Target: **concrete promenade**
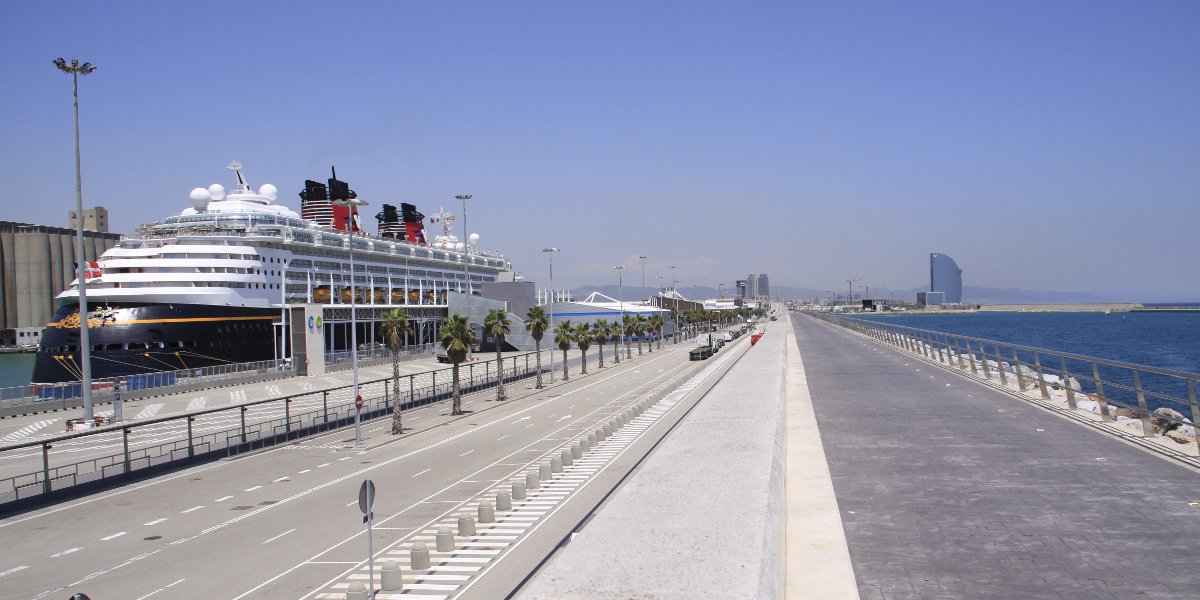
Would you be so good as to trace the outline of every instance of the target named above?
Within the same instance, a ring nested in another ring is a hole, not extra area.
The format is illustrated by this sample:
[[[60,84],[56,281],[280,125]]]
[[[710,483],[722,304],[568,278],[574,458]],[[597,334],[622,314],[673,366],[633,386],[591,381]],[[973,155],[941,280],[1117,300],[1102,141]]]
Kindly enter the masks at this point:
[[[1200,475],[1193,469],[1078,424],[1014,396],[948,372],[828,324],[800,315],[772,325],[767,334],[690,413],[627,480],[524,586],[517,598],[972,598],[1200,598]]]

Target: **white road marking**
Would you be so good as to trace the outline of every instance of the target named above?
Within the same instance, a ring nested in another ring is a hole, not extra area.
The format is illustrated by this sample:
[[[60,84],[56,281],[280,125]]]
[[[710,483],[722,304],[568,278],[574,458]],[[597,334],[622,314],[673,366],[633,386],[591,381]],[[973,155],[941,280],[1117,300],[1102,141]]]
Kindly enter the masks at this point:
[[[351,503],[344,505],[348,507],[356,504],[359,502],[357,500],[350,502]]]
[[[199,505],[182,511],[181,510],[181,514],[186,514],[204,508],[204,506],[203,505]]]
[[[317,465],[317,468],[322,468],[330,465],[332,463],[323,463],[325,464]]]
[[[472,449],[459,455],[460,457],[465,456],[475,451]]]
[[[186,580],[185,579],[181,579],[174,582],[147,594],[138,598],[137,600],[143,600],[152,596],[158,593],[176,585]]]
[[[0,577],[2,577],[29,568],[28,566],[20,566],[13,568],[6,571],[0,572]]]
[[[344,457],[337,460],[342,461],[347,460],[354,457],[348,456],[346,457]]]
[[[502,436],[499,438],[497,438],[497,441],[502,440],[510,436],[507,434],[503,436]]]
[[[61,552],[57,554],[51,555],[50,558],[58,558],[81,550],[81,548],[75,547],[66,550]]]
[[[60,419],[50,419],[40,420],[6,435],[0,439],[0,443],[7,442],[14,442],[34,433],[39,430],[48,426],[59,420]]]
[[[226,500],[230,499],[234,496],[230,495],[227,495],[227,496],[214,500],[214,502],[222,502]]]
[[[165,518],[159,518],[161,519],[154,520],[150,522],[144,523],[144,526],[151,526],[165,521],[169,519]]]
[[[572,415],[568,414],[556,420],[556,423],[572,417]]]
[[[285,476],[280,478],[279,478],[272,481],[272,483],[276,483],[290,480],[289,477]]]
[[[126,532],[119,532],[114,534],[101,538],[100,537],[101,541],[109,541],[116,538],[126,535]]]
[[[258,485],[244,490],[244,492],[250,492],[261,488],[264,486]]]
[[[306,469],[298,472],[298,474],[302,474],[307,473],[311,471],[311,469]]]
[[[416,477],[428,472],[431,471],[431,468],[428,468],[411,476],[412,477]]]
[[[155,403],[147,406],[137,413],[134,419],[147,419],[156,416],[163,407],[165,403]]]
[[[282,537],[296,530],[295,528],[280,534],[267,540],[261,543],[264,545]]]
[[[200,396],[190,400],[186,410],[189,411],[199,410],[205,408],[206,404],[207,396]]]
[[[248,399],[244,390],[234,390],[230,392],[230,403],[233,404],[244,402]]]
[[[276,396],[281,395],[281,391],[279,385],[270,385],[265,388],[269,396]]]

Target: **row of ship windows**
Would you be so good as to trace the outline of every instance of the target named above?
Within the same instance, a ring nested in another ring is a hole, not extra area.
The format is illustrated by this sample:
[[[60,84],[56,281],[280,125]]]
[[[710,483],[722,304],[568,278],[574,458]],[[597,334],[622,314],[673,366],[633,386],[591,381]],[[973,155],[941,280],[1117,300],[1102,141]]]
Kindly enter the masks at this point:
[[[93,352],[124,350],[144,350],[176,348],[190,348],[198,346],[194,340],[177,340],[170,342],[159,341],[155,342],[140,342],[97,344],[91,346]],[[47,346],[44,351],[58,354],[79,352],[79,347],[75,345],[62,345],[60,346]]]

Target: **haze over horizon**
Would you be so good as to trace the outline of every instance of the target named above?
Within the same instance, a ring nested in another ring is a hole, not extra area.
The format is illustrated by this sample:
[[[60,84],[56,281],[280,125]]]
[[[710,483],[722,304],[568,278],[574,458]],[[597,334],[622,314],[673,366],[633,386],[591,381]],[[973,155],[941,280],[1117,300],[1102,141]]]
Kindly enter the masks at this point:
[[[124,232],[187,208],[189,190],[216,182],[232,188],[229,160],[241,161],[251,185],[278,185],[281,201],[296,210],[304,179],[327,179],[331,164],[371,206],[364,211],[369,230],[381,204],[413,203],[425,214],[462,211],[453,195],[469,193],[468,223],[485,248],[503,251],[528,279],[549,285],[546,246],[554,246],[555,288],[618,283],[614,265],[625,264],[624,282],[641,286],[641,256],[645,256],[646,288],[675,273],[681,286],[729,284],[751,272],[768,273],[772,286],[845,290],[847,279],[900,291],[928,283],[928,253],[946,253],[964,269],[964,284],[1003,288],[1095,292],[1142,302],[1200,300],[1194,264],[1200,245],[1194,230],[1200,198],[1200,71],[1194,67],[1200,52],[1200,4],[1193,2],[1031,2],[959,3],[513,3],[237,3],[9,4],[4,11],[12,30],[0,41],[0,65],[10,92],[3,97],[0,151],[9,198],[0,219],[64,226],[75,202],[71,80],[50,62],[58,56],[95,63],[97,72],[79,79],[84,202],[109,208],[112,231]]]

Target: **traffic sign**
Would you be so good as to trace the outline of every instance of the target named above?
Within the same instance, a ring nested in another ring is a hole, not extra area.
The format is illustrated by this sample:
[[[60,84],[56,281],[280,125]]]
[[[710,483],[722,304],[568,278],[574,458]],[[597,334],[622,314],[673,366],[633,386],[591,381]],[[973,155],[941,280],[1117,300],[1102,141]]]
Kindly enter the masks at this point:
[[[355,402],[356,410],[361,411],[364,403],[363,402],[361,395],[357,395]]]
[[[372,511],[375,495],[375,487],[373,481],[368,479],[364,481],[360,487],[358,500],[359,508],[363,515],[366,515]]]

